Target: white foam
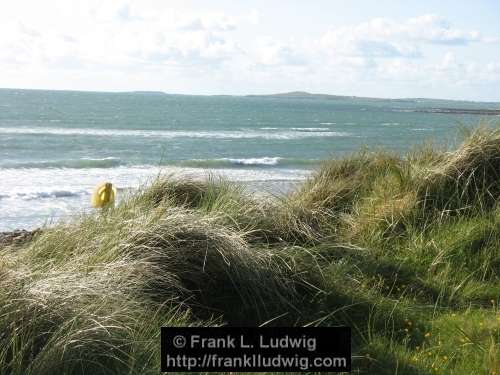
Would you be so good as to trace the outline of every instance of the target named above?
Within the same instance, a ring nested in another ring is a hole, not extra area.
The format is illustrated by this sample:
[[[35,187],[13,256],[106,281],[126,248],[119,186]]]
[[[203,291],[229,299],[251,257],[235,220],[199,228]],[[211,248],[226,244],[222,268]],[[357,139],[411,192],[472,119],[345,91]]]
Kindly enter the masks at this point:
[[[83,157],[79,159],[55,160],[42,160],[26,162],[10,162],[4,163],[0,162],[0,168],[75,168],[93,168],[91,167],[109,168],[118,166],[122,164],[121,158],[115,157],[93,158]]]
[[[278,165],[279,162],[281,158],[279,157],[262,157],[260,158],[244,158],[238,159],[228,158],[224,158],[221,160],[227,160],[233,164],[246,165]]]
[[[187,177],[199,180],[204,179],[211,175],[220,175],[229,180],[252,184],[257,183],[292,183],[305,179],[311,171],[300,169],[259,169],[250,167],[242,169],[215,169],[172,167],[158,167],[148,166],[126,167],[122,166],[108,169],[97,168],[79,169],[60,168],[56,169],[27,168],[23,169],[0,169],[0,211],[2,215],[0,222],[0,231],[18,228],[31,228],[62,219],[68,218],[90,209],[90,195],[96,185],[104,181],[110,181],[119,189],[118,197],[124,196],[119,191],[134,189],[161,174],[172,174],[179,177]],[[274,162],[273,158],[255,158],[263,162]]]
[[[49,135],[71,135],[94,136],[142,137],[165,138],[197,138],[220,139],[249,139],[253,138],[270,139],[298,139],[310,137],[340,137],[349,136],[350,134],[345,132],[327,131],[327,128],[320,128],[326,131],[304,131],[305,128],[296,128],[277,131],[273,132],[251,129],[245,129],[226,131],[222,130],[206,131],[192,130],[194,131],[174,130],[135,130],[113,129],[79,128],[30,127],[0,127],[0,134],[15,134],[36,135],[40,134]]]
[[[331,130],[328,128],[320,127],[316,127],[298,128],[294,127],[289,129],[296,131],[313,132],[327,131]]]
[[[5,194],[1,197],[13,199],[19,198],[25,200],[31,200],[47,198],[65,198],[78,196],[83,195],[90,195],[90,191],[78,189],[76,190],[48,190],[44,191],[24,192],[14,192],[9,195]]]

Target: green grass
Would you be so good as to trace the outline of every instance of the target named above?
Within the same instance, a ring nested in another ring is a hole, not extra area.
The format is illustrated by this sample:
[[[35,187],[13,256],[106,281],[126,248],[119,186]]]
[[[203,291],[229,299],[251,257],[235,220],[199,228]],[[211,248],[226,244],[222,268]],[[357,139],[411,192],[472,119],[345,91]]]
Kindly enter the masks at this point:
[[[114,209],[81,217],[46,229],[28,244],[0,248],[0,374],[158,374],[160,326],[269,325],[325,326],[344,325],[352,326],[353,374],[500,374],[500,202],[500,128],[477,128],[456,150],[451,152],[425,147],[402,156],[384,152],[361,151],[344,159],[328,161],[305,183],[285,197],[263,198],[247,193],[242,187],[215,177],[201,182],[162,176],[127,197]]]

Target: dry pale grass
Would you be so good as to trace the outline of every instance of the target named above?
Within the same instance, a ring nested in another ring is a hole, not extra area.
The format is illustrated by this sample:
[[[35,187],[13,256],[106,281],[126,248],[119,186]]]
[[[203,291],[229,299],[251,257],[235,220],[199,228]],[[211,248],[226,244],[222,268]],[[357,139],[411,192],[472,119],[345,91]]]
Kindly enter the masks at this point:
[[[490,207],[498,201],[500,194],[500,131],[498,127],[492,129],[483,126],[477,129],[468,136],[461,146],[454,151],[445,154],[439,164],[430,166],[426,177],[420,182],[419,195],[427,207],[436,208],[440,210],[465,210],[473,208],[483,208]]]

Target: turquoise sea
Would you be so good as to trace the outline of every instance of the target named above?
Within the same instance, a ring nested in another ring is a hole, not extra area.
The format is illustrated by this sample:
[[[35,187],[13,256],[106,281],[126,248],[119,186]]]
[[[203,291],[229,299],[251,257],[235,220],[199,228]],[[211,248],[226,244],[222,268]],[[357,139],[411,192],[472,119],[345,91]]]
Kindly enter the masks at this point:
[[[420,112],[423,108],[500,108],[494,103],[453,102],[419,99],[389,100],[301,95],[279,96],[190,96],[143,92],[129,93],[109,93],[0,89],[0,230],[34,227],[64,219],[89,209],[91,190],[97,183],[108,180],[116,184],[121,192],[133,188],[162,172],[202,178],[211,173],[244,183],[251,189],[277,193],[306,178],[322,159],[344,155],[365,146],[373,148],[382,147],[402,152],[425,141],[450,145],[455,142],[460,126],[471,126],[480,122],[481,116]]]

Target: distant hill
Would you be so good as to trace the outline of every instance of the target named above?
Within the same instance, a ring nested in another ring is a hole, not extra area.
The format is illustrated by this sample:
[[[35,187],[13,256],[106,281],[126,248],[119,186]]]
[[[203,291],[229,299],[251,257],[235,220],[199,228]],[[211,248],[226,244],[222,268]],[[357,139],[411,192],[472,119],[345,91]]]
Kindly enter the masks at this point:
[[[71,93],[94,94],[134,94],[152,96],[214,97],[227,98],[269,98],[309,100],[327,100],[341,102],[344,104],[356,104],[382,106],[389,106],[410,111],[417,110],[421,112],[467,114],[484,115],[500,115],[500,102],[496,102],[457,100],[425,98],[383,98],[356,96],[323,94],[312,93],[304,91],[294,91],[281,93],[269,94],[231,95],[222,94],[217,95],[183,94],[168,93],[163,91],[143,90],[119,92],[110,92],[67,90],[14,89],[12,88],[0,88],[0,92],[17,92],[21,93],[42,92],[58,94]]]
[[[133,91],[131,93],[135,94],[139,94],[156,95],[168,95],[164,92],[160,91]]]
[[[476,103],[480,103],[478,102],[462,100],[440,99],[426,98],[378,98],[374,97],[354,96],[310,93],[305,91],[293,91],[283,93],[269,94],[245,95],[248,97],[267,97],[290,98],[318,99],[342,100],[351,99],[361,100],[378,101],[386,101],[409,102],[420,102],[424,101],[429,102],[453,102]],[[498,104],[499,103],[493,102],[481,102],[484,103]]]
[[[380,103],[392,103],[395,105],[408,103],[418,108],[418,112],[446,113],[465,114],[488,115],[500,115],[500,103],[496,102],[485,102],[458,100],[435,99],[429,98],[380,98],[336,95],[324,94],[316,94],[303,91],[294,91],[284,93],[256,95],[247,95],[244,97],[267,98],[300,99],[321,100],[350,101],[354,100],[359,103],[373,104]]]
[[[303,91],[292,91],[294,92],[278,93],[274,94],[254,95],[245,95],[248,97],[267,97],[290,98],[294,98],[315,99],[349,99],[358,98],[360,97],[348,96],[344,96],[325,94],[315,94]]]

